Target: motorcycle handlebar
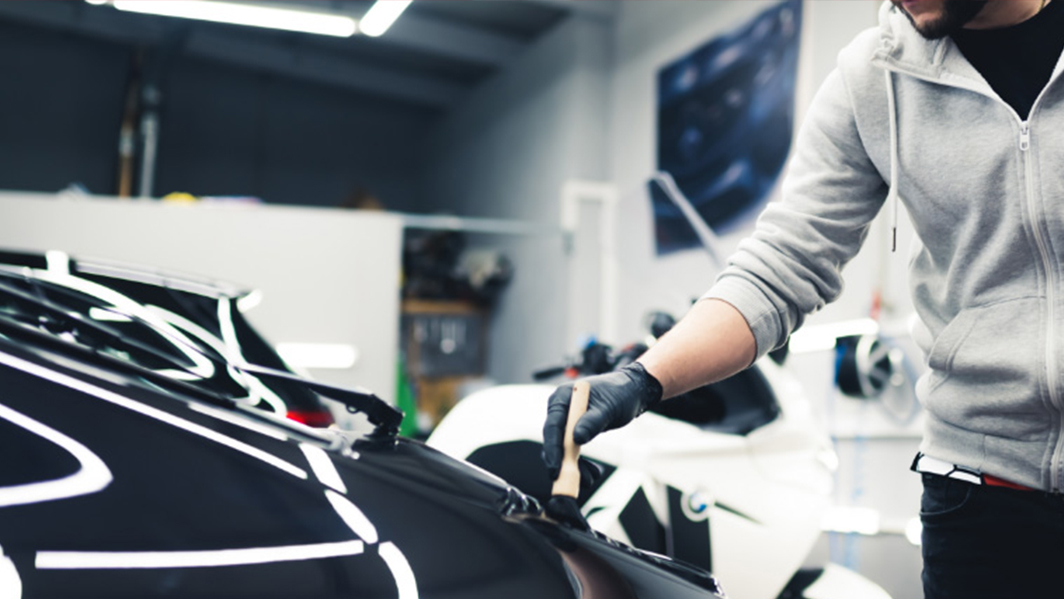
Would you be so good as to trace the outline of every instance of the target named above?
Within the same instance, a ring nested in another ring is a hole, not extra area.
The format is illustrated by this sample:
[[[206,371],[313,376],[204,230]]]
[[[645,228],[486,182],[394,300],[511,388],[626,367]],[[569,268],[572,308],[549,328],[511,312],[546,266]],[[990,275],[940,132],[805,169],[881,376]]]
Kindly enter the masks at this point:
[[[538,381],[553,378],[562,374],[569,368],[566,366],[551,366],[536,370],[532,374],[533,379]]]

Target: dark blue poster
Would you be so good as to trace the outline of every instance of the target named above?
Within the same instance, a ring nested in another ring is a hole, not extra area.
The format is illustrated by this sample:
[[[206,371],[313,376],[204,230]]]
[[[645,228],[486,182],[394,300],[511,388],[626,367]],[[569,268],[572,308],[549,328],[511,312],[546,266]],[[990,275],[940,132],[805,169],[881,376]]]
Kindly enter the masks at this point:
[[[794,118],[794,105],[802,0],[789,0],[773,6],[734,32],[714,39],[658,71],[658,170],[667,171],[704,221],[717,233],[726,233],[756,216],[763,207],[781,172],[790,149]],[[661,191],[651,191],[658,255],[701,246],[699,240],[679,209]]]

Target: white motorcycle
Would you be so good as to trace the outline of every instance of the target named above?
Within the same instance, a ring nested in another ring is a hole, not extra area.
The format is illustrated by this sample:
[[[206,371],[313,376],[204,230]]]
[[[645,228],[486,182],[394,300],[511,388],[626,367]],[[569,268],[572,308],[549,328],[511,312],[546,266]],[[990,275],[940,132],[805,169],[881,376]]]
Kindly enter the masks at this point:
[[[809,564],[810,553],[821,534],[821,519],[830,506],[836,457],[828,437],[813,420],[809,403],[797,381],[771,360],[766,360],[731,378],[663,402],[623,428],[600,435],[582,448],[582,456],[601,467],[602,473],[577,499],[590,526],[622,542],[706,568],[719,577],[730,596],[740,599],[890,599],[882,587],[836,564]],[[470,394],[452,409],[428,439],[428,444],[490,471],[543,502],[550,496],[550,482],[541,458],[542,424],[553,385],[503,385]],[[590,343],[575,363],[538,373],[541,378],[566,371],[570,377],[593,374],[622,366],[647,348],[636,345],[617,352],[605,345]]]

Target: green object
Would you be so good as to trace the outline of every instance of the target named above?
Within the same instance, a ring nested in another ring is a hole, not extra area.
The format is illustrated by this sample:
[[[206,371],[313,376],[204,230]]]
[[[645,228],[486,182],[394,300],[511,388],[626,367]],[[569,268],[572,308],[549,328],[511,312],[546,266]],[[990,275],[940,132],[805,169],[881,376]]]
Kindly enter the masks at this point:
[[[397,377],[396,406],[402,411],[404,415],[399,428],[399,435],[406,437],[413,437],[418,431],[415,397],[409,380],[406,375],[404,358],[401,354],[397,361]]]

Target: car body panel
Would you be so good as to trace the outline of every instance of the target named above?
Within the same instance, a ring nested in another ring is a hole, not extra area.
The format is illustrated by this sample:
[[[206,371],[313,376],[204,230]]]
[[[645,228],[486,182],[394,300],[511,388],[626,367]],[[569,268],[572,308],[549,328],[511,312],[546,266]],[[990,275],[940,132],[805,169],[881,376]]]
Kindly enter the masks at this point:
[[[830,505],[836,459],[829,437],[816,424],[800,386],[775,364],[764,360],[753,369],[684,398],[670,399],[621,428],[599,435],[581,448],[581,455],[604,469],[596,483],[583,489],[577,500],[589,524],[607,535],[646,550],[665,554],[714,572],[738,598],[773,599],[788,589],[793,576],[804,566],[821,533],[821,519]],[[426,442],[456,458],[474,462],[541,501],[550,491],[550,482],[541,460],[542,424],[553,386],[549,385],[504,385],[477,391],[458,402]],[[853,575],[867,592],[851,596],[881,598],[883,591],[869,580]],[[820,592],[833,592],[844,578],[834,575],[819,586]]]
[[[349,438],[339,432],[309,428],[239,404],[183,394],[143,372],[113,368],[113,357],[88,358],[79,347],[61,340],[51,345],[20,336],[24,325],[0,320],[0,429],[4,454],[19,456],[0,464],[0,585],[19,590],[16,599],[67,597],[184,597],[430,598],[655,597],[703,598],[723,596],[709,573],[632,549],[594,533],[580,532],[543,518],[535,503],[492,476],[419,443],[387,436]]]

